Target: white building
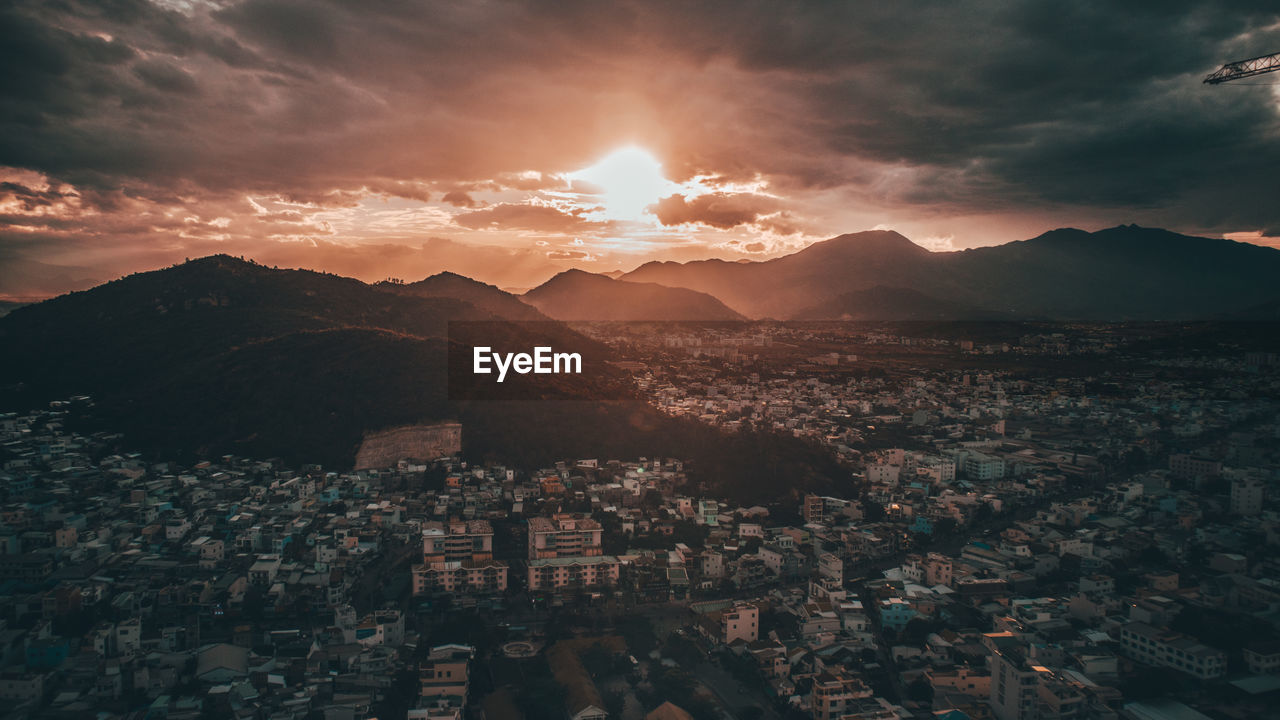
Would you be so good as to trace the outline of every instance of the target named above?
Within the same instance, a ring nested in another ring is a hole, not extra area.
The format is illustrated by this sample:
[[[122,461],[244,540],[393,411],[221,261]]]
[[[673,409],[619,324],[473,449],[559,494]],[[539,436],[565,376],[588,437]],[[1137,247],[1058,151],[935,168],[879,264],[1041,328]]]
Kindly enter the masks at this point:
[[[1191,639],[1174,632],[1162,630],[1140,622],[1131,622],[1121,629],[1121,646],[1128,655],[1138,661],[1151,665],[1169,667],[1192,675],[1202,680],[1220,677],[1226,673],[1226,657],[1223,652],[1198,643]]]

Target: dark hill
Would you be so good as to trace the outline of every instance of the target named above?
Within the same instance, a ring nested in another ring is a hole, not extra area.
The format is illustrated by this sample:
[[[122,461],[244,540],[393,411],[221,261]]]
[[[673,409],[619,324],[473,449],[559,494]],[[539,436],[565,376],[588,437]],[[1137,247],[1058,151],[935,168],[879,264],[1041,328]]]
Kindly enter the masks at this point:
[[[265,453],[341,466],[352,457],[363,432],[409,422],[454,418],[460,412],[447,398],[448,323],[471,320],[500,344],[528,348],[541,344],[604,349],[558,323],[514,323],[463,300],[383,292],[356,280],[303,270],[275,270],[226,256],[212,256],[158,271],[137,274],[94,288],[21,308],[0,319],[0,342],[21,352],[4,353],[0,407],[20,409],[79,394],[91,395],[107,427],[124,431],[141,446],[201,454],[214,452]],[[582,397],[590,397],[593,388],[583,386]]]
[[[578,270],[569,270],[559,274],[524,295],[523,299],[554,319],[569,321],[711,321],[742,320],[742,316],[727,307],[716,298],[701,292],[651,283],[623,281]]]
[[[877,286],[867,290],[844,293],[829,301],[796,313],[794,318],[800,320],[947,321],[1000,319],[998,313],[957,303],[944,301],[911,289]]]
[[[139,392],[167,376],[248,344],[300,332],[350,328],[369,328],[421,338],[446,338],[449,320],[494,320],[494,316],[462,301],[448,298],[418,298],[379,292],[354,279],[302,270],[275,270],[226,256],[212,256],[158,271],[132,275],[85,291],[80,291],[21,308],[0,319],[0,341],[23,352],[6,353],[4,377],[11,407],[70,394],[106,395]]]
[[[461,300],[500,317],[513,320],[544,321],[551,319],[535,308],[525,303],[517,296],[491,285],[454,273],[445,271],[413,283],[407,284],[384,282],[375,285],[378,289],[398,294],[420,297],[440,297]]]
[[[452,398],[447,380],[450,355],[449,322],[460,321],[500,347],[567,346],[608,357],[608,350],[557,322],[514,322],[455,298],[388,292],[348,278],[300,270],[275,270],[222,255],[130,277],[15,310],[0,322],[0,410],[23,410],[82,393],[94,397],[87,428],[123,432],[127,448],[152,451],[162,458],[208,457],[228,453],[350,468],[363,433],[403,424],[448,419],[463,421],[464,454],[471,458],[540,465],[566,458],[670,455],[690,461],[695,477],[717,485],[728,496],[752,503],[787,497],[806,487],[829,492],[842,473],[828,454],[788,436],[727,436],[712,428],[670,418],[639,401],[600,402],[601,393],[623,379],[605,364],[598,376],[559,376],[535,389],[558,400],[472,401]],[[776,478],[794,480],[780,490]]]

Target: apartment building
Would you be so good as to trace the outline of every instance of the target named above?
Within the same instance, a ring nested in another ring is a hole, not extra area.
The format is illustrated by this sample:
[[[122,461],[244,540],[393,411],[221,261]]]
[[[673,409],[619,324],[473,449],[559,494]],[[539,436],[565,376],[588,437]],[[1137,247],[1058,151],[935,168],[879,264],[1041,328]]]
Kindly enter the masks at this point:
[[[1192,675],[1202,680],[1220,677],[1226,673],[1227,666],[1226,657],[1222,651],[1206,646],[1175,632],[1160,629],[1142,622],[1130,622],[1121,629],[1121,645],[1127,655],[1140,662],[1151,665],[1169,667]]]

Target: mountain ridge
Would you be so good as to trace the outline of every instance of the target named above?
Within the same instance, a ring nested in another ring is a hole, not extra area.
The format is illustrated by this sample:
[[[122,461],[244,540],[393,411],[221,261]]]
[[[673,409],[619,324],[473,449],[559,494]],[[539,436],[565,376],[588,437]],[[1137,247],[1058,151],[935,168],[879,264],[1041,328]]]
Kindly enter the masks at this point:
[[[962,306],[989,310],[999,314],[1065,320],[1174,320],[1208,318],[1239,311],[1280,297],[1271,280],[1280,270],[1280,250],[1224,239],[1200,238],[1158,229],[1124,225],[1092,232],[1071,228],[1054,229],[1033,238],[994,246],[934,253],[889,230],[840,235],[779,258],[742,264],[724,262],[645,263],[622,279],[651,282],[708,293],[747,317],[789,319],[840,296],[881,286],[904,288]]]
[[[514,320],[545,321],[551,319],[515,295],[489,284],[446,270],[412,283],[382,282],[374,284],[375,288],[388,292],[423,297],[448,297],[465,300],[479,308],[503,317]]]
[[[669,287],[654,283],[633,282],[569,268],[521,296],[524,300],[552,318],[565,321],[639,321],[744,320],[743,316],[727,307],[714,296],[689,289]]]

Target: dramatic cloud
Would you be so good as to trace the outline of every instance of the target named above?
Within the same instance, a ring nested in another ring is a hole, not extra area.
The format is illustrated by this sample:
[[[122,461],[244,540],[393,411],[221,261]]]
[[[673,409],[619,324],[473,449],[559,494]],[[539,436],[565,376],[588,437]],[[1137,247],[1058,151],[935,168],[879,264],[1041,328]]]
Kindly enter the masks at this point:
[[[777,199],[751,194],[733,194],[715,192],[688,199],[683,195],[676,194],[661,200],[651,208],[658,219],[665,226],[696,223],[722,229],[727,229],[754,222],[766,214],[773,213],[777,207]]]
[[[581,212],[567,212],[548,205],[502,203],[492,207],[461,214],[455,217],[455,221],[461,226],[476,230],[489,228],[527,230],[545,232],[569,232],[585,229],[593,224],[583,218]]]
[[[468,208],[474,207],[476,204],[475,200],[466,192],[459,190],[451,190],[443,195],[442,201],[454,206]]]
[[[227,246],[261,259],[283,243],[321,243],[376,255],[391,244],[419,248],[428,237],[526,251],[533,240],[585,239],[582,257],[535,257],[562,267],[599,260],[617,268],[656,258],[757,256],[791,249],[798,242],[883,225],[959,248],[1026,237],[1052,227],[1138,223],[1195,233],[1269,239],[1280,225],[1273,178],[1280,159],[1280,94],[1261,84],[1205,86],[1199,80],[1223,62],[1280,50],[1280,12],[1274,2],[1028,3],[993,0],[951,5],[922,0],[887,3],[642,2],[352,3],[324,0],[44,2],[18,0],[0,9],[0,277],[47,264],[43,277],[94,278]],[[623,145],[650,151],[677,188],[644,199],[654,213],[645,223],[606,212],[619,190],[569,178]]]

